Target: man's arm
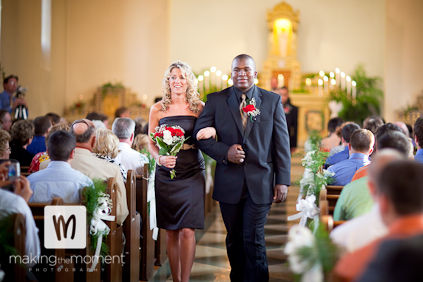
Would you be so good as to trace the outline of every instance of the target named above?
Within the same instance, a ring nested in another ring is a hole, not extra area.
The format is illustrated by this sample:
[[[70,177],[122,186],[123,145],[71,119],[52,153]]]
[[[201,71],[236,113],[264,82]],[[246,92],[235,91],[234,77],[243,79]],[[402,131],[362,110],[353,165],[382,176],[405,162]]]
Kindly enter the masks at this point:
[[[289,135],[288,133],[285,115],[282,108],[281,99],[279,95],[276,104],[276,109],[274,113],[274,121],[272,138],[273,148],[273,159],[275,172],[276,176],[275,181],[277,182],[274,184],[290,185],[290,165],[291,161],[289,141]]]
[[[227,153],[230,147],[222,142],[215,141],[217,140],[213,138],[202,140],[196,140],[201,150],[214,159],[219,163],[226,163],[227,159]],[[214,101],[208,100],[205,105],[202,112],[196,121],[194,130],[193,134],[194,138],[202,128],[211,127],[215,127],[215,105]],[[211,95],[208,97],[212,99]]]

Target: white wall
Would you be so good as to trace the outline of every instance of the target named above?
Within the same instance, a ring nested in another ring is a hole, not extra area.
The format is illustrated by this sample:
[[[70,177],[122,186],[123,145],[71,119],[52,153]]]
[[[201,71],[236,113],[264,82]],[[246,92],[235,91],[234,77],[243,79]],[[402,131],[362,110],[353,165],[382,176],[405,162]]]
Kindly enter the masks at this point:
[[[422,74],[423,62],[423,1],[419,0],[405,0],[401,1],[391,0],[387,0],[386,31],[385,85],[385,115],[388,120],[395,120],[398,118],[395,111],[414,104],[418,95],[423,95],[423,78]]]
[[[41,54],[40,38],[41,26],[41,0],[3,0],[2,25],[1,61],[7,73],[13,73],[20,76],[21,83],[29,88],[28,100],[32,117],[51,111],[62,113],[64,108],[72,104],[80,97],[91,97],[97,87],[107,82],[121,82],[142,98],[145,93],[149,100],[160,93],[162,76],[169,62],[169,47],[168,0],[125,0],[124,2],[112,0],[52,0],[52,47],[49,62],[46,62]]]
[[[257,62],[259,72],[268,53],[267,38],[266,13],[281,1],[277,0],[235,0],[227,1],[221,0],[209,1],[187,0],[172,0],[170,26],[170,56],[172,60],[179,59],[186,60],[196,72],[213,65],[229,73],[231,60],[235,55],[245,52],[254,56]],[[364,63],[369,74],[383,76],[384,72],[385,16],[385,0],[356,0],[352,1],[326,0],[289,0],[288,2],[294,9],[300,11],[300,22],[298,32],[298,56],[303,72],[315,72],[321,70],[333,70],[336,66],[350,73],[358,63]]]

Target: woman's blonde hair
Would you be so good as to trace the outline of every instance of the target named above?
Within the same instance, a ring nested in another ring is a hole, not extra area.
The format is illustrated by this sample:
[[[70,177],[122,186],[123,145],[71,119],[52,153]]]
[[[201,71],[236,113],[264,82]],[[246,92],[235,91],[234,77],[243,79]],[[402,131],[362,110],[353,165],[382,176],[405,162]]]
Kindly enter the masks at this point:
[[[139,152],[143,149],[148,149],[149,140],[149,136],[145,134],[138,134],[135,138],[132,147],[133,149]]]
[[[6,147],[10,147],[8,145],[11,138],[10,134],[7,131],[0,129],[0,156],[4,156],[6,152],[9,149]]]
[[[163,84],[163,97],[161,101],[162,111],[166,111],[171,103],[171,91],[169,83],[170,74],[173,69],[176,68],[180,69],[184,77],[186,78],[187,82],[186,100],[189,104],[189,109],[194,113],[199,113],[199,106],[201,102],[197,88],[197,80],[191,69],[189,65],[185,63],[180,61],[175,61],[177,62],[172,63],[166,71],[164,75]]]
[[[117,137],[111,130],[103,128],[99,128],[97,129],[96,130],[96,138],[93,150],[93,152],[99,155],[104,157],[108,157],[114,159],[118,154],[118,150],[119,140]]]

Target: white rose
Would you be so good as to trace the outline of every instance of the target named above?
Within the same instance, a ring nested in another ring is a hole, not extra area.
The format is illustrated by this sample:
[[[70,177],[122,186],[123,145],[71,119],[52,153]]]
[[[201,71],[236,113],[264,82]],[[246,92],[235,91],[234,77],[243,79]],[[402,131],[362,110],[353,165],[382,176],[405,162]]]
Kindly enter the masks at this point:
[[[171,137],[171,132],[168,130],[164,130],[163,133],[163,140],[167,145],[171,145],[173,140],[172,135]]]

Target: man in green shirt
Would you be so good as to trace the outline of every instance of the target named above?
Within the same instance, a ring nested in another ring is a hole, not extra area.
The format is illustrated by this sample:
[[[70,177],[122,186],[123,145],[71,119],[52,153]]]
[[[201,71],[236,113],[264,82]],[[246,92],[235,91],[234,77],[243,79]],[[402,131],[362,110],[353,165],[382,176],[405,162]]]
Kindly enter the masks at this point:
[[[353,218],[357,217],[370,211],[373,205],[373,200],[371,196],[367,185],[368,177],[366,176],[345,185],[337,202],[334,212],[334,220],[349,220]]]

